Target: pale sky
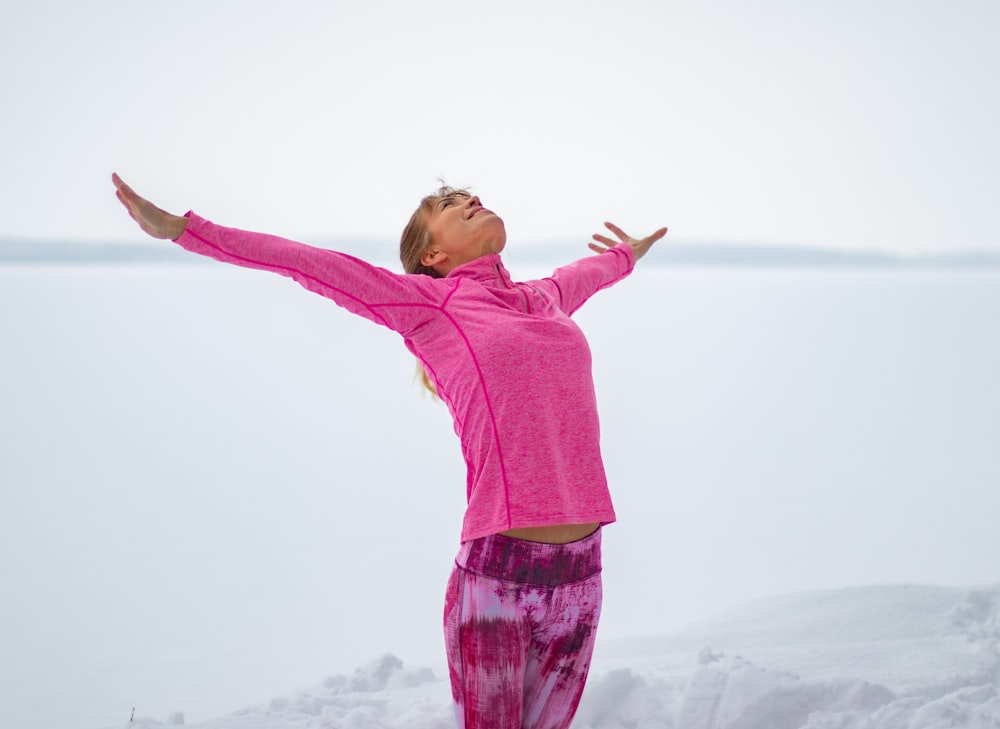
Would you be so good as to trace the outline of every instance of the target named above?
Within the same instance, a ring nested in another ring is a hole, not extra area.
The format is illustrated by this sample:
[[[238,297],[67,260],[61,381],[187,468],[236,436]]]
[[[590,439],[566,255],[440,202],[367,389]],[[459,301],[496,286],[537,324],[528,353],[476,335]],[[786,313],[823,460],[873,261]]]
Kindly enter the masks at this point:
[[[396,239],[418,199],[443,179],[471,186],[507,223],[509,243],[589,237],[606,218],[639,235],[667,224],[674,240],[773,243],[910,253],[1000,249],[994,218],[1000,199],[1000,4],[993,0],[944,2],[526,2],[475,4],[389,0],[357,2],[210,0],[164,2],[4,0],[0,7],[0,201],[0,238],[135,240],[142,237],[114,200],[108,179],[113,169],[160,206],[180,214],[190,208],[217,222],[310,240],[342,235]]]

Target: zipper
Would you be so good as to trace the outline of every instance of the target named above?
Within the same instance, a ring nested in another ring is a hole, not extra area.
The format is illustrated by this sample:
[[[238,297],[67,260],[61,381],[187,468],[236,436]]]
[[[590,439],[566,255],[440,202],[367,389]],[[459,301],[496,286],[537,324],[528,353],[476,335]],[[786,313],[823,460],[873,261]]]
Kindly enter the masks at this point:
[[[529,297],[522,287],[516,287],[521,294],[524,300],[526,313],[531,314],[532,310]],[[496,263],[495,266],[496,273],[504,288],[510,289],[515,287],[509,286],[501,271],[500,263]]]

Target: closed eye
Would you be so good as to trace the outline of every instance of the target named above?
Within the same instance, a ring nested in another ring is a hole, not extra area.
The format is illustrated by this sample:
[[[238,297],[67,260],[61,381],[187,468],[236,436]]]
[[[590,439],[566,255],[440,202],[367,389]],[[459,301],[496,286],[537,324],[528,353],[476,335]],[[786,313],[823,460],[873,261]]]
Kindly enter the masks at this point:
[[[467,201],[471,196],[466,193],[457,192],[441,199],[437,206],[442,209],[456,203],[456,198],[460,198]]]

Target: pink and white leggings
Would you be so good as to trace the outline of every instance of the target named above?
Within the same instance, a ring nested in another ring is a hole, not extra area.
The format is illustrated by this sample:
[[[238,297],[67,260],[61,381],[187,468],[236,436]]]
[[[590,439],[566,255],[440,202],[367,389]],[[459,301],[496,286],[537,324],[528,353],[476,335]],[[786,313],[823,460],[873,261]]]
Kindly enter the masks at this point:
[[[463,543],[447,588],[444,617],[445,636],[452,690],[459,729],[567,729],[576,711],[588,674],[602,602],[601,562],[601,529],[585,538],[568,544],[546,544],[493,535]]]

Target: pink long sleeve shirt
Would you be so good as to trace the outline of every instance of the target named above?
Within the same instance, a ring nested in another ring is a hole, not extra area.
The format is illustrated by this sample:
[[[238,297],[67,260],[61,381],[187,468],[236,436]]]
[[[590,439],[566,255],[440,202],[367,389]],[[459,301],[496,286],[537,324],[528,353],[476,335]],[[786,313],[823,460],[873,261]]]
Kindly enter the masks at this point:
[[[587,340],[570,317],[591,295],[629,275],[635,262],[631,248],[626,243],[558,269],[546,279],[514,283],[497,255],[487,255],[455,268],[444,278],[393,273],[345,254],[316,248],[272,236],[218,226],[190,212],[187,229],[176,242],[186,249],[227,263],[267,270],[291,277],[305,288],[329,298],[346,309],[398,332],[429,374],[452,415],[467,467],[467,507],[461,535],[464,541],[515,528],[578,523],[611,522],[616,520],[600,453],[598,416]]]

